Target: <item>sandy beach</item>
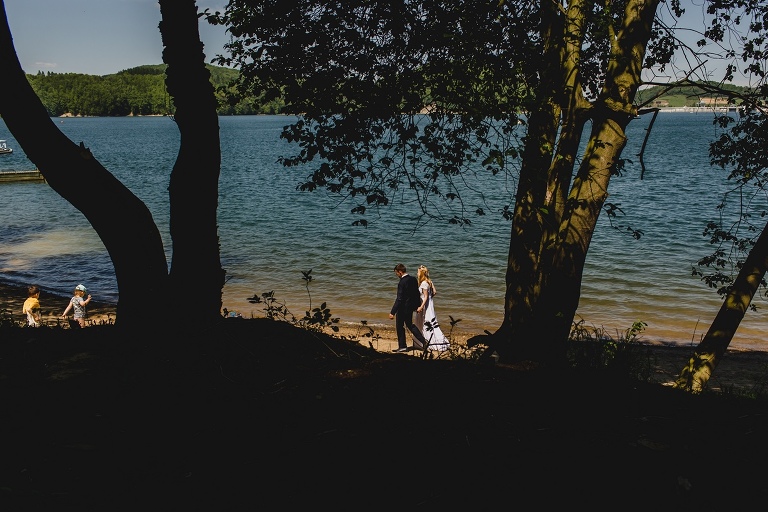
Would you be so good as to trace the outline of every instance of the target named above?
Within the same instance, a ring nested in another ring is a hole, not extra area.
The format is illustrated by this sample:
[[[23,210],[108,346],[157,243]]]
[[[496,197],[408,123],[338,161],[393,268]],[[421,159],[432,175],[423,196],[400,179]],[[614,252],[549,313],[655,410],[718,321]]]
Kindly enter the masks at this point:
[[[394,327],[394,319],[389,327],[377,326],[373,331],[373,336],[363,336],[371,330],[362,324],[358,325],[345,324],[340,326],[336,336],[351,339],[359,339],[364,342],[370,341],[372,348],[379,351],[390,351],[397,347],[397,339]],[[22,323],[26,320],[22,312],[22,305],[27,296],[26,288],[0,280],[0,309],[12,315],[15,320]],[[67,325],[60,317],[69,302],[70,297],[50,292],[42,288],[40,299],[43,323],[48,326]],[[99,325],[106,323],[113,323],[117,316],[117,304],[100,301],[95,295],[87,309],[89,323]],[[473,336],[478,333],[459,330],[451,331],[449,326],[443,331],[456,343],[464,344],[469,337]],[[326,333],[331,333],[331,329],[326,329]],[[409,344],[413,343],[409,336]]]
[[[736,389],[756,391],[768,386],[768,352],[730,349],[725,355],[710,381],[710,390],[729,390]],[[650,351],[653,369],[651,380],[670,387],[696,347],[654,343],[643,343]],[[390,352],[398,346],[393,320],[391,327],[377,327],[373,330],[361,324],[357,326],[345,325],[332,335],[340,338],[354,340],[379,352]],[[25,288],[0,280],[0,310],[5,315],[13,315],[14,320],[23,325],[24,317],[21,311],[27,292]],[[69,329],[68,325],[60,316],[66,307],[70,298],[42,290],[40,300],[44,325],[59,326]],[[115,323],[117,309],[116,304],[101,302],[95,296],[88,308],[88,325],[98,325]],[[478,333],[459,330],[451,331],[449,327],[442,330],[450,338],[453,346],[465,351],[466,339]],[[433,356],[437,358],[451,358],[450,354],[434,352]],[[421,351],[413,350],[405,356],[420,357]],[[409,346],[414,343],[409,335]],[[325,332],[331,334],[329,327]]]
[[[61,325],[67,327],[67,322],[61,316],[68,304],[71,297],[52,293],[41,286],[41,293],[39,299],[41,307],[42,324],[49,326]],[[23,324],[26,316],[21,312],[24,301],[27,297],[27,289],[23,287],[0,280],[0,310],[5,315],[12,315],[13,319]],[[117,305],[100,301],[97,297],[93,297],[87,309],[89,323],[99,325],[113,323],[116,317]],[[68,318],[73,319],[71,310]]]

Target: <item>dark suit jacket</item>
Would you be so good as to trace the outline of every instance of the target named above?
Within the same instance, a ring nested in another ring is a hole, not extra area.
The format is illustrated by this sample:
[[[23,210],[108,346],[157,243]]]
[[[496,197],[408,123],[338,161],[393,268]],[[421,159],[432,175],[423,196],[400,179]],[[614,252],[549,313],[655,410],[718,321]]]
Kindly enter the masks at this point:
[[[421,303],[421,299],[418,287],[418,282],[416,278],[408,274],[404,274],[400,279],[398,283],[396,299],[391,310],[391,315],[396,315],[399,310],[407,313],[411,313],[417,309]]]

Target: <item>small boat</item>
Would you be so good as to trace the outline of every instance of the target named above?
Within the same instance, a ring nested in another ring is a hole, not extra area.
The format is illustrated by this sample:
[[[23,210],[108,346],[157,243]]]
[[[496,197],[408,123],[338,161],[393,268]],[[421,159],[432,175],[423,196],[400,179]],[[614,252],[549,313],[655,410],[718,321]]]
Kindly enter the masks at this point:
[[[9,154],[13,152],[12,148],[8,148],[6,144],[6,140],[0,140],[0,154]]]

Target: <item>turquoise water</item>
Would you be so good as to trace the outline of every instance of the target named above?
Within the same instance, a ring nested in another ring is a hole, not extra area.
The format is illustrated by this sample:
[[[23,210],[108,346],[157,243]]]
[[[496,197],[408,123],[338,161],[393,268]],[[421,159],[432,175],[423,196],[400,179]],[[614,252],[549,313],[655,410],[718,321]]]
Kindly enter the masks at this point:
[[[504,280],[510,225],[495,214],[472,218],[472,226],[462,228],[435,221],[420,225],[414,204],[397,205],[369,217],[369,228],[351,227],[350,205],[322,192],[302,193],[295,189],[307,172],[283,168],[276,160],[291,150],[278,136],[288,118],[277,116],[220,117],[222,152],[219,219],[222,260],[228,279],[224,289],[224,306],[248,316],[264,316],[261,306],[248,303],[247,298],[270,291],[297,316],[324,301],[342,323],[386,325],[396,286],[393,265],[403,261],[413,272],[420,263],[429,266],[438,290],[436,304],[438,317],[446,327],[450,317],[461,320],[455,329],[468,334],[497,329],[503,316]],[[720,195],[730,187],[719,170],[708,165],[708,143],[718,135],[710,113],[661,113],[654,124],[644,159],[647,171],[641,181],[638,153],[649,119],[633,120],[624,157],[633,160],[622,177],[612,180],[609,201],[620,203],[628,216],[620,221],[645,232],[640,241],[614,231],[602,217],[588,255],[578,314],[588,326],[602,327],[615,337],[637,320],[649,323],[642,339],[685,344],[700,340],[720,306],[720,298],[690,273],[692,264],[711,249],[701,234],[706,220],[717,218]],[[0,211],[5,222],[0,226],[0,271],[3,279],[22,284],[36,282],[46,290],[67,294],[82,281],[96,299],[117,302],[118,294],[109,255],[82,215],[43,183],[0,184]],[[149,206],[169,249],[167,183],[178,148],[178,131],[172,120],[164,117],[53,119],[73,142],[83,141],[97,159]],[[764,339],[768,322],[762,310],[748,314],[731,346],[735,348],[768,349]],[[35,168],[0,120],[0,138],[6,139],[14,154],[0,156],[0,170]],[[512,196],[514,184],[500,179],[483,184],[483,191],[493,202]],[[312,269],[313,279],[307,291],[301,272]],[[469,207],[479,204],[478,196],[469,196]],[[194,312],[195,298],[188,299],[190,314]],[[756,297],[755,304],[764,307],[765,299]]]

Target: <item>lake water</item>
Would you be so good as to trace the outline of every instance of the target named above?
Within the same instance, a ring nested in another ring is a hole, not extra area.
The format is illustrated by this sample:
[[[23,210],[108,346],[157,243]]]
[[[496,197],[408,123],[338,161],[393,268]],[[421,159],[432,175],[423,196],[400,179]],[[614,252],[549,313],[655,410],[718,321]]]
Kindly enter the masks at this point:
[[[369,228],[352,227],[351,206],[321,192],[307,193],[295,190],[306,171],[283,168],[276,160],[291,150],[278,136],[289,119],[279,116],[220,117],[222,148],[219,219],[222,263],[227,273],[223,305],[246,316],[264,316],[262,306],[248,303],[249,297],[271,291],[296,317],[324,302],[343,323],[356,324],[363,320],[374,326],[393,325],[388,316],[397,285],[392,266],[401,261],[414,273],[420,263],[429,266],[438,291],[436,310],[444,330],[449,329],[449,316],[459,320],[455,328],[466,335],[498,328],[503,317],[504,281],[510,225],[495,214],[472,218],[472,225],[462,228],[433,220],[417,229],[417,212],[413,204],[397,205],[369,218]],[[620,203],[627,216],[619,221],[645,232],[640,241],[614,231],[602,215],[588,255],[578,313],[588,326],[601,327],[615,337],[639,319],[649,324],[642,339],[682,344],[700,341],[721,305],[720,297],[690,273],[693,263],[712,250],[702,234],[706,220],[717,219],[720,194],[733,186],[725,181],[723,172],[708,165],[708,145],[719,133],[708,113],[661,113],[653,126],[645,156],[646,172],[641,180],[638,153],[650,119],[633,120],[628,130],[630,140],[623,157],[633,160],[622,177],[612,179],[609,202]],[[0,278],[19,284],[38,283],[43,289],[69,295],[76,284],[84,283],[97,300],[117,302],[118,296],[112,265],[106,250],[83,216],[44,183],[0,184]],[[163,117],[129,118],[65,118],[53,120],[74,143],[85,142],[97,159],[149,206],[169,249],[167,183],[178,150],[179,132],[171,119]],[[767,350],[765,298],[755,297],[759,312],[748,312],[731,346],[737,348]],[[0,139],[6,139],[14,154],[0,156],[0,170],[35,168],[0,119]],[[494,201],[513,194],[512,184],[500,180],[483,184],[485,194]],[[312,280],[307,291],[301,272],[312,269]],[[189,309],[194,315],[195,297],[188,297]]]

